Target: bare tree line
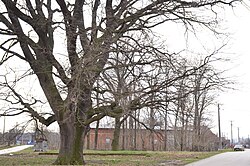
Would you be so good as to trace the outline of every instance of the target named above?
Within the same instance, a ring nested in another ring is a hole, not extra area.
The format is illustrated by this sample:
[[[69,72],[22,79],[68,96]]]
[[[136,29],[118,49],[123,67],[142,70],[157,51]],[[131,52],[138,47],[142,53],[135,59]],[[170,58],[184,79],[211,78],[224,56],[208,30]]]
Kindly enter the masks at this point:
[[[217,71],[212,65],[214,59],[213,55],[208,56],[196,62],[188,62],[188,59],[180,59],[178,56],[170,55],[166,57],[159,58],[159,54],[154,61],[152,58],[146,62],[145,54],[136,58],[139,61],[143,58],[145,64],[150,64],[150,67],[147,68],[137,65],[142,63],[135,62],[133,53],[126,59],[120,59],[117,53],[107,67],[109,70],[104,71],[101,75],[96,88],[96,96],[100,97],[99,101],[104,104],[112,103],[121,110],[117,115],[110,116],[114,118],[114,136],[112,144],[112,150],[118,150],[119,146],[119,138],[120,130],[124,123],[129,123],[126,128],[135,128],[135,133],[131,133],[136,140],[136,128],[141,127],[154,131],[155,127],[161,127],[165,126],[165,130],[171,128],[177,131],[176,137],[181,138],[180,145],[180,150],[185,150],[185,132],[190,132],[191,127],[193,132],[193,141],[192,150],[201,150],[202,145],[199,145],[201,134],[201,128],[204,126],[209,126],[209,116],[207,115],[208,107],[216,103],[216,94],[233,82],[223,77],[223,72]],[[171,118],[174,121],[171,125],[162,119],[156,116],[157,113],[166,116],[165,119]],[[126,65],[126,62],[132,60],[129,64],[137,64],[136,66]],[[140,117],[146,115],[149,109],[148,116],[144,119]],[[178,133],[181,129],[181,135]],[[98,99],[94,98],[93,101]]]

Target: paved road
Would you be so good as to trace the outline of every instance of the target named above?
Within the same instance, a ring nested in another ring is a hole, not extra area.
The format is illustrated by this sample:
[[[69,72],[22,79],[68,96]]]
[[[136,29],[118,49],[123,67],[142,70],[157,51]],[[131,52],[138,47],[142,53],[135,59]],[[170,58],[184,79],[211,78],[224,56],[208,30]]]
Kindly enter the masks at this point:
[[[241,152],[242,151],[232,152],[228,152],[217,155],[214,156],[203,160],[201,160],[197,162],[186,165],[187,166],[250,166],[250,149],[246,149],[245,151]]]
[[[6,149],[0,150],[0,155],[5,154],[10,154],[11,153],[20,151],[28,148],[34,146],[32,145],[20,145],[22,146],[18,146]]]

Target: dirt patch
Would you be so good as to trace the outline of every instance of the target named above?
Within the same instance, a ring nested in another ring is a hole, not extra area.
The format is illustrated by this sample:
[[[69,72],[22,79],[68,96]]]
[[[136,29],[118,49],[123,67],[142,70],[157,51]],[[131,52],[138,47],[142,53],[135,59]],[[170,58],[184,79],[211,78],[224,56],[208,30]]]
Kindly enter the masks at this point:
[[[91,156],[145,156],[148,154],[132,154],[134,153],[129,154],[115,153],[83,153],[84,156],[90,155]],[[57,155],[60,153],[55,153],[41,152],[42,153],[38,153],[38,155]]]
[[[183,166],[184,164],[182,161],[178,160],[166,160],[168,161],[164,161],[158,164],[160,165],[157,166]]]

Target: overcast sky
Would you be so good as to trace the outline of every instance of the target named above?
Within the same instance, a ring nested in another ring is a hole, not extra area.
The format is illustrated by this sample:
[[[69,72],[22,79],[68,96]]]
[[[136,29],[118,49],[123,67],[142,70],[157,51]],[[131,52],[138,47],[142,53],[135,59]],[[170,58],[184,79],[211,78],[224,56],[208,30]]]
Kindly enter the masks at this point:
[[[219,101],[221,105],[221,122],[222,132],[226,137],[231,138],[231,129],[230,120],[233,124],[233,136],[236,140],[238,136],[238,126],[239,128],[239,136],[247,138],[250,134],[250,98],[250,48],[250,8],[246,7],[238,7],[240,8],[234,9],[234,13],[230,13],[227,17],[228,21],[227,25],[232,34],[231,39],[230,49],[229,50],[232,54],[232,59],[230,65],[231,65],[231,69],[228,73],[235,79],[237,83],[235,86],[236,90],[221,94]],[[215,125],[217,125],[217,117],[216,113],[214,117],[215,121]],[[215,127],[215,131],[219,132],[218,131]]]
[[[235,85],[231,86],[236,90],[228,90],[220,94],[220,96],[217,100],[220,105],[221,121],[221,129],[222,135],[230,139],[231,137],[231,120],[233,124],[233,136],[236,141],[238,137],[238,127],[240,136],[245,138],[250,137],[250,75],[250,7],[246,5],[241,5],[234,8],[227,8],[220,14],[225,17],[220,24],[221,31],[224,33],[229,34],[228,39],[227,37],[217,40],[212,36],[207,34],[208,32],[201,33],[201,31],[197,35],[199,39],[194,42],[185,43],[185,40],[178,40],[177,36],[183,39],[183,29],[180,27],[171,27],[176,30],[167,35],[167,41],[170,48],[174,48],[177,50],[181,50],[185,44],[188,49],[193,49],[190,47],[199,48],[210,46],[210,52],[214,48],[219,48],[223,43],[219,42],[228,42],[223,51],[221,51],[219,56],[230,57],[231,61],[215,67],[221,70],[229,70],[226,72],[226,76],[235,81]],[[212,129],[214,133],[218,134],[218,121],[217,106],[209,108],[211,109],[208,111],[212,113],[213,127]],[[188,36],[192,39],[192,33]]]

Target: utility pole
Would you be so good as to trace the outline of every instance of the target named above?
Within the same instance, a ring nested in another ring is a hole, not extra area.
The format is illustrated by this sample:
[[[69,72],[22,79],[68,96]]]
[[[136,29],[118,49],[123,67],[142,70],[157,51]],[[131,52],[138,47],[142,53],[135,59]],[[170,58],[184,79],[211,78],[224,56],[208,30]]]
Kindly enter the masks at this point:
[[[232,128],[233,124],[231,120],[231,147],[233,144],[233,132]]]
[[[220,118],[220,106],[218,103],[218,120],[219,134],[219,149],[222,149],[222,144],[221,131]]]
[[[2,118],[4,118],[3,131],[2,138],[3,136],[2,140],[3,138],[3,143],[5,146],[5,129],[6,119],[5,114],[4,112],[4,117]]]
[[[240,143],[240,139],[239,132],[239,126],[238,128],[238,143]]]

